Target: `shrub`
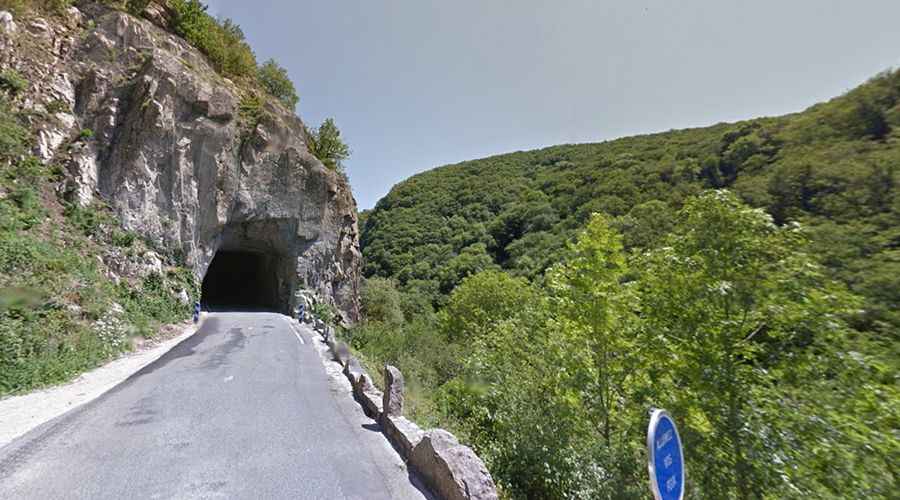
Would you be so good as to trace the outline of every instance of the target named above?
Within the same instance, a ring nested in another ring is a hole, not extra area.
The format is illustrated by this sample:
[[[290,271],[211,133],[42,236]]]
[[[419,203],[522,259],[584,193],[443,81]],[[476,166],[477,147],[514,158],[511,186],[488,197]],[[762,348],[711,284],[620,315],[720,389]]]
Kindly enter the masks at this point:
[[[128,0],[125,2],[125,6],[129,13],[137,16],[143,13],[143,12],[149,5],[153,0]]]
[[[261,65],[258,71],[258,78],[264,89],[271,95],[279,100],[283,104],[291,109],[295,108],[299,100],[294,84],[290,79],[285,68],[281,67],[276,61],[270,59]]]
[[[13,95],[15,95],[24,90],[28,87],[28,81],[18,72],[12,69],[8,69],[0,72],[0,89],[4,90]]]
[[[50,101],[46,106],[47,113],[51,114],[62,113],[67,113],[71,111],[70,106],[64,101],[59,99],[55,99]]]
[[[321,301],[314,304],[311,309],[313,316],[321,320],[326,324],[334,326],[341,320],[340,316],[336,308],[332,305]]]
[[[99,204],[83,207],[73,203],[66,206],[63,212],[69,223],[77,229],[84,235],[89,237],[94,236],[99,236],[103,226],[113,224],[113,219],[107,212],[105,207]]]
[[[25,152],[29,135],[27,130],[20,124],[4,99],[0,99],[0,160],[9,161]]]

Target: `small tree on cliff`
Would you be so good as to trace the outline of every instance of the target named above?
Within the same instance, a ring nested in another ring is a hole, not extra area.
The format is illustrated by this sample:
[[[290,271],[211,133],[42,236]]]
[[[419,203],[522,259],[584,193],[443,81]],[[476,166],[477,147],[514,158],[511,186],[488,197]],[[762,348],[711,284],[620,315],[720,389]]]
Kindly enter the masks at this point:
[[[260,82],[269,94],[276,98],[284,105],[293,110],[299,101],[296,89],[289,77],[286,69],[282,67],[273,59],[269,59],[259,67],[258,76]]]
[[[321,161],[327,168],[341,172],[343,172],[343,167],[342,162],[349,157],[351,152],[349,148],[342,140],[340,131],[334,122],[333,118],[328,118],[316,129],[304,128],[307,139],[307,144],[309,151]]]

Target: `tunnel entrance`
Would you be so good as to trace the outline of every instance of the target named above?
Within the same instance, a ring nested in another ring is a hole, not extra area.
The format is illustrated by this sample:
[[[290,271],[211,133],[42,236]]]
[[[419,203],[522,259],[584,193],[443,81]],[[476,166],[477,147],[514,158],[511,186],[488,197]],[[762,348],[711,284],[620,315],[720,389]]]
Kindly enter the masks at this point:
[[[278,275],[278,258],[263,253],[242,251],[219,251],[215,255],[202,282],[201,299],[204,309],[215,310],[244,309],[278,311],[282,308]]]
[[[298,258],[306,241],[298,237],[298,220],[293,218],[270,219],[232,221],[224,226],[211,245],[215,252],[211,255],[212,259],[201,263],[203,275],[201,290],[201,303],[206,310],[263,310],[291,314],[298,285]]]

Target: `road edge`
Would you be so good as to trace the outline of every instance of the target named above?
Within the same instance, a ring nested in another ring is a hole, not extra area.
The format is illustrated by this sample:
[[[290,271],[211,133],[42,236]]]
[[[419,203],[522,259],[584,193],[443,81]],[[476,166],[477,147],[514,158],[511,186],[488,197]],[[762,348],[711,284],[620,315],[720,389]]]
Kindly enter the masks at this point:
[[[4,448],[12,442],[43,424],[95,400],[145,367],[159,359],[179,344],[193,335],[201,328],[204,317],[199,323],[189,325],[178,335],[146,349],[131,352],[80,375],[71,382],[43,389],[39,389],[23,395],[10,396],[0,400],[0,449]]]

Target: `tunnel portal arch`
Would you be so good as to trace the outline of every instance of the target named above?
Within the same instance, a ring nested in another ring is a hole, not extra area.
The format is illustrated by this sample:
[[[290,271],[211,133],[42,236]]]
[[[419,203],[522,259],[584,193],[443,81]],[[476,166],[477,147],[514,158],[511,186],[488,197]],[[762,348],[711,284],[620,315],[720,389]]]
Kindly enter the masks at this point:
[[[293,296],[297,286],[296,265],[299,245],[296,230],[296,220],[269,220],[243,221],[226,225],[216,240],[215,251],[203,274],[201,288],[201,303],[206,310],[264,310],[290,314],[293,306]]]

